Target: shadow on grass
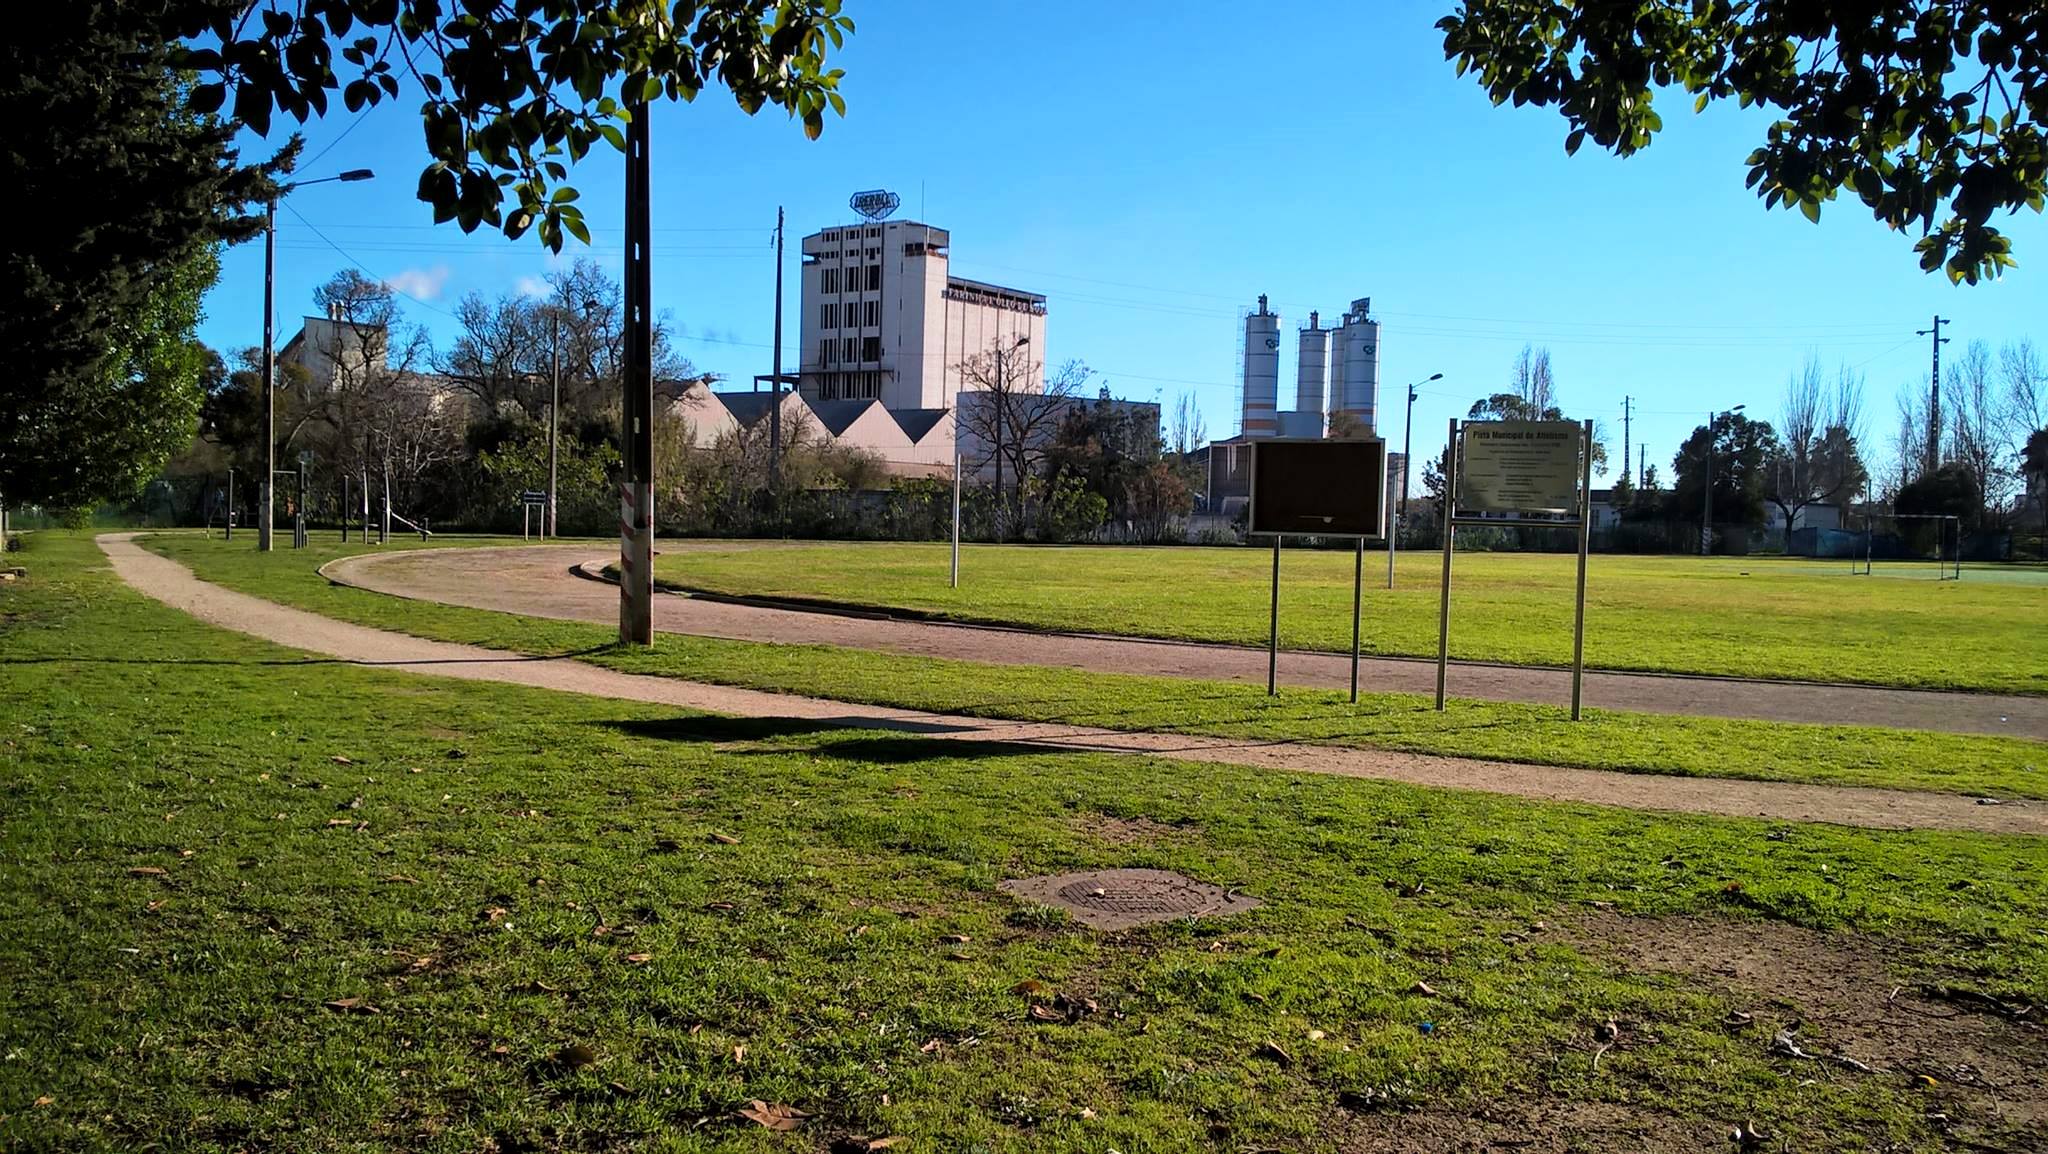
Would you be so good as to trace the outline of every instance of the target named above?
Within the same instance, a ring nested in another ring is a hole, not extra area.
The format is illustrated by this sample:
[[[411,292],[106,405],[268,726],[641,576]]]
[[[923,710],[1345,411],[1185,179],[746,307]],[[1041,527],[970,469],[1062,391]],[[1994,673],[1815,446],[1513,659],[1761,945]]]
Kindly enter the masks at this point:
[[[596,722],[632,736],[656,740],[715,743],[770,740],[780,738],[878,729],[907,734],[939,734],[972,732],[980,726],[939,724],[911,720],[856,716],[821,718],[765,717],[752,718],[705,715],[658,719],[614,719]]]

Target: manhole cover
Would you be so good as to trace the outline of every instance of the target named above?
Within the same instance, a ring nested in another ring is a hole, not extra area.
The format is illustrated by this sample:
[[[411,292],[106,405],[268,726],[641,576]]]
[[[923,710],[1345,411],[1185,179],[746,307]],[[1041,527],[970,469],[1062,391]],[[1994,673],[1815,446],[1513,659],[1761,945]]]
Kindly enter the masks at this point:
[[[1230,915],[1245,912],[1262,904],[1256,899],[1172,872],[1152,869],[1116,869],[1004,881],[1002,889],[1024,899],[1068,910],[1081,923],[1100,929],[1117,929],[1185,917]]]

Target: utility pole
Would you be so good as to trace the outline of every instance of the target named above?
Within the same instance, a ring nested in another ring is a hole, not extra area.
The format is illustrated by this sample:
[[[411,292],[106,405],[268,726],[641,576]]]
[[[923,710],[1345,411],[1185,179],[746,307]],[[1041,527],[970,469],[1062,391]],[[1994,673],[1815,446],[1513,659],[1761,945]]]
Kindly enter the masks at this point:
[[[780,486],[781,438],[780,393],[782,382],[782,353],[784,237],[784,207],[778,206],[775,236],[775,295],[773,315],[773,350],[771,355],[770,478],[771,490],[779,493]]]
[[[558,477],[558,445],[560,381],[559,340],[560,305],[551,305],[551,340],[550,344],[551,364],[551,395],[548,458],[549,469],[546,513],[542,530],[543,540],[556,536]]]
[[[1928,433],[1924,456],[1924,473],[1931,473],[1940,467],[1941,459],[1940,441],[1942,428],[1940,389],[1940,347],[1949,340],[1940,335],[1941,327],[1950,321],[1935,314],[1930,330],[1918,330],[1916,335],[1932,336],[1932,365],[1931,388],[1928,416]]]
[[[1632,411],[1631,413],[1632,397],[1624,396],[1624,443],[1622,457],[1623,472],[1625,477],[1627,457],[1631,454],[1630,449],[1631,441],[1630,436]]]
[[[1716,459],[1716,435],[1714,425],[1719,416],[1726,415],[1731,417],[1745,409],[1747,405],[1738,405],[1721,413],[1710,413],[1707,430],[1703,521],[1701,529],[1700,553],[1703,557],[1711,555],[1712,531],[1712,489]]]
[[[642,100],[630,106],[625,167],[624,390],[623,404],[626,478],[621,494],[620,641],[626,644],[651,645],[653,497],[651,460],[653,410],[651,284],[651,205],[649,153],[651,105]]]
[[[1639,463],[1637,485],[1638,489],[1646,488],[1647,480],[1646,455],[1646,446],[1637,446],[1637,452]]]
[[[263,479],[260,488],[261,514],[258,527],[258,547],[261,552],[272,552],[275,458],[273,316],[275,249],[275,215],[276,201],[274,195],[267,203],[266,212],[261,381],[263,400],[265,451]]]

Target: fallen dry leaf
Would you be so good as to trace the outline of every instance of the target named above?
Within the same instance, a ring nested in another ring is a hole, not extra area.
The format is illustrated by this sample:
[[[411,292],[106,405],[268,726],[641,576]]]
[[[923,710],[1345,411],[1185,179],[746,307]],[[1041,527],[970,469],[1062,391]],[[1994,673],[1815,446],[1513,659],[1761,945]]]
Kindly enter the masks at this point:
[[[493,906],[484,911],[484,918],[490,922],[496,922],[505,918],[510,912],[505,907]]]
[[[1026,979],[1013,986],[1011,992],[1015,994],[1026,995],[1031,995],[1043,992],[1046,988],[1043,983],[1035,979]]]
[[[411,885],[419,883],[418,879],[407,875],[399,874],[388,875],[382,880],[386,883],[405,884]]]
[[[721,844],[730,845],[737,845],[741,843],[738,837],[721,832],[713,831],[710,836],[712,840]]]
[[[770,1130],[779,1131],[792,1131],[798,1129],[809,1116],[807,1112],[791,1106],[754,1100],[749,1106],[738,1111],[741,1116]]]
[[[1426,996],[1436,996],[1437,990],[1429,985],[1426,981],[1418,980],[1411,989],[1411,992]]]
[[[830,1146],[831,1154],[869,1154],[895,1148],[905,1140],[896,1136],[873,1138],[857,1135],[848,1135],[835,1140]]]
[[[626,961],[632,964],[639,965],[651,962],[653,955],[650,953],[634,953],[626,956]]]
[[[376,1007],[356,996],[326,1001],[323,1005],[328,1009],[340,1013],[366,1015],[375,1015],[382,1012]]]
[[[1066,1016],[1051,1008],[1040,1004],[1034,1004],[1029,1007],[1028,1014],[1030,1018],[1037,1021],[1054,1022],[1062,1022],[1066,1021]]]
[[[947,956],[948,960],[959,962],[969,961],[973,960],[973,955],[960,951],[952,951]]]
[[[736,909],[735,903],[728,901],[714,901],[706,904],[705,909],[715,911],[730,911]]]
[[[1291,1065],[1294,1060],[1288,1052],[1276,1043],[1271,1041],[1267,1041],[1262,1043],[1256,1052],[1256,1056],[1274,1061],[1283,1066]]]
[[[333,755],[329,758],[333,763],[344,765],[349,765],[354,764],[352,759],[344,755]]]
[[[133,876],[147,876],[151,877],[166,876],[168,871],[164,867],[152,866],[130,867],[129,873]]]
[[[1312,1041],[1322,1041],[1326,1036],[1325,1032],[1320,1029],[1310,1029],[1306,1036]]]
[[[971,935],[963,934],[950,934],[944,936],[941,940],[949,943],[960,944],[966,944],[973,940]]]
[[[419,971],[427,969],[433,966],[437,960],[432,956],[421,956],[416,958],[410,963],[408,968],[413,971]]]
[[[933,1038],[928,1040],[920,1046],[920,1053],[932,1053],[941,1049],[944,1044],[939,1038]]]
[[[34,1108],[42,1108],[52,1105],[55,1101],[54,1097],[47,1095],[43,1095],[37,1097],[32,1104]]]
[[[747,1054],[747,1046],[743,1044],[735,1044],[731,1052],[731,1059],[734,1065],[743,1065]]]

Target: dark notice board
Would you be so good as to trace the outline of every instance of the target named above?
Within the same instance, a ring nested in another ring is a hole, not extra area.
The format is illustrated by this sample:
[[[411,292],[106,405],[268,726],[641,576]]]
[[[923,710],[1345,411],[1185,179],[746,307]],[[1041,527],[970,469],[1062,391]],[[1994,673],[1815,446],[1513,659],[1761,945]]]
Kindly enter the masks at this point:
[[[1258,438],[1251,441],[1252,455],[1249,533],[1256,535],[1277,534],[1379,538],[1385,534],[1386,447],[1383,439]]]

